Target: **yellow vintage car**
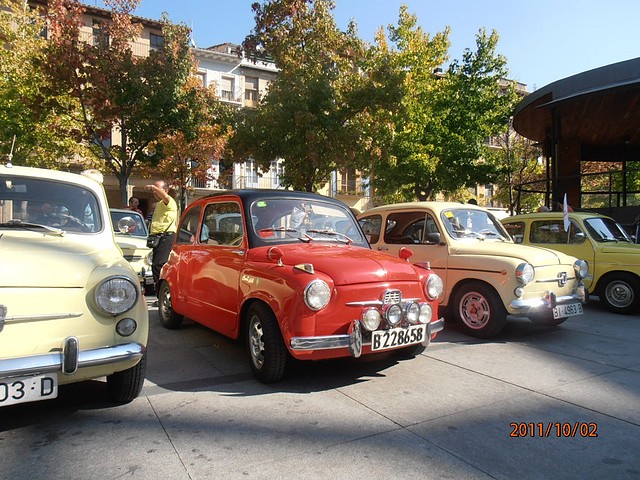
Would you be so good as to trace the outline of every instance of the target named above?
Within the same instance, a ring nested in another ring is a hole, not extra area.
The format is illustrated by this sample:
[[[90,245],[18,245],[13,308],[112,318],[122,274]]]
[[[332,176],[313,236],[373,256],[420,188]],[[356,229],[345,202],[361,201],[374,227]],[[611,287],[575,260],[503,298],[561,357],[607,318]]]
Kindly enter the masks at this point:
[[[479,206],[450,202],[413,202],[376,207],[361,213],[358,220],[372,248],[397,256],[403,247],[414,253],[410,260],[414,263],[421,262],[428,264],[445,282],[441,305],[445,310],[445,317],[457,321],[466,333],[481,338],[492,338],[502,330],[508,318],[526,318],[536,323],[553,326],[564,322],[568,317],[581,314],[586,295],[583,280],[588,274],[586,262],[559,252],[515,244],[493,214]]]
[[[0,165],[0,407],[27,402],[56,398],[60,385],[106,376],[106,392],[112,401],[123,404],[132,400],[141,392],[145,376],[148,329],[148,312],[136,272],[123,257],[116,243],[106,198],[98,172],[88,172],[84,175],[24,167]]]
[[[640,306],[640,245],[634,243],[622,226],[610,217],[590,212],[568,212],[569,228],[565,230],[563,212],[544,212],[518,215],[501,220],[516,243],[549,248],[586,260],[589,264],[591,278],[585,279],[585,284],[591,294],[597,295],[611,312],[622,314],[638,313]]]

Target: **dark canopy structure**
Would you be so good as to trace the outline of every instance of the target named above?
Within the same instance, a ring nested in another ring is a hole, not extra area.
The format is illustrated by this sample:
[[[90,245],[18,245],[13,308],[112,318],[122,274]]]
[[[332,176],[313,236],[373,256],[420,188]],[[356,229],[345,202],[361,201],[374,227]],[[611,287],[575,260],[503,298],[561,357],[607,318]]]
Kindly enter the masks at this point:
[[[602,198],[608,198],[608,208],[625,207],[630,194],[639,193],[630,187],[628,166],[639,165],[640,155],[640,57],[581,73],[552,83],[526,96],[516,107],[513,119],[513,127],[519,134],[540,143],[547,161],[547,183],[546,187],[547,203],[561,201],[566,193],[569,203],[575,207],[581,207],[586,195],[598,195]],[[594,192],[582,192],[581,165],[582,161],[621,162],[622,168],[617,174],[616,180],[609,183],[608,191]]]

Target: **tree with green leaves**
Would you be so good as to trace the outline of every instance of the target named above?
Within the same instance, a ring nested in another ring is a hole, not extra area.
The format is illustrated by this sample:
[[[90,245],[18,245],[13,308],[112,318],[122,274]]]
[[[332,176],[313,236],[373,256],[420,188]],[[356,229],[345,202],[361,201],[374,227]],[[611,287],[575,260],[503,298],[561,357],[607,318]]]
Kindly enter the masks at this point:
[[[507,128],[509,114],[516,102],[515,87],[502,81],[507,77],[506,60],[495,52],[498,38],[494,31],[489,36],[483,29],[476,35],[476,50],[465,49],[462,61],[453,60],[445,72],[440,73],[448,58],[448,29],[431,37],[417,26],[417,18],[402,5],[397,26],[390,26],[390,39],[396,46],[395,50],[383,49],[379,40],[377,48],[385,63],[391,66],[402,79],[401,87],[402,97],[393,114],[394,132],[389,156],[379,159],[374,167],[377,196],[387,201],[410,200],[414,199],[425,200],[441,192],[452,192],[462,187],[488,182],[494,179],[496,171],[493,165],[485,161],[487,138],[499,134]]]
[[[204,86],[194,75],[186,83],[183,97],[186,103],[183,107],[191,114],[177,130],[160,135],[154,148],[160,155],[161,161],[152,167],[143,166],[140,170],[143,175],[151,175],[151,169],[157,175],[171,180],[172,185],[178,189],[181,207],[188,205],[188,197],[192,180],[203,182],[213,179],[211,175],[211,168],[214,160],[219,160],[225,153],[227,142],[233,131],[232,126],[234,116],[231,108],[220,101],[214,88]]]
[[[86,150],[78,142],[77,131],[81,125],[71,113],[77,106],[77,102],[63,90],[53,95],[47,92],[47,80],[39,67],[45,53],[46,41],[43,35],[46,25],[39,12],[30,8],[26,2],[11,0],[0,0],[0,152],[5,156],[10,156],[14,163],[24,165],[57,168],[76,157],[86,154]]]
[[[80,119],[83,125],[80,136],[104,164],[105,169],[115,175],[119,182],[121,202],[127,204],[127,182],[134,168],[140,161],[154,164],[161,160],[150,148],[161,134],[175,131],[190,115],[188,104],[183,97],[193,63],[189,45],[190,29],[184,25],[171,24],[165,16],[162,21],[163,48],[150,51],[149,56],[136,56],[130,47],[141,31],[141,25],[132,20],[131,12],[138,6],[140,0],[105,0],[104,4],[111,8],[110,18],[104,20],[91,42],[81,37],[83,5],[73,0],[49,0],[46,14],[50,37],[46,47],[42,66],[49,82],[52,94],[67,92],[78,102]]]
[[[331,13],[335,3],[330,0],[273,0],[252,5],[256,23],[254,30],[243,42],[244,53],[252,57],[269,56],[279,69],[279,75],[270,85],[267,93],[255,111],[245,111],[230,144],[235,161],[253,158],[263,171],[267,171],[273,161],[280,158],[284,159],[284,175],[279,179],[284,186],[311,192],[327,182],[332,172],[345,167],[356,151],[352,131],[347,128],[350,113],[345,103],[346,88],[360,75],[354,61],[361,56],[362,43],[358,38],[353,24],[346,33],[339,30]]]

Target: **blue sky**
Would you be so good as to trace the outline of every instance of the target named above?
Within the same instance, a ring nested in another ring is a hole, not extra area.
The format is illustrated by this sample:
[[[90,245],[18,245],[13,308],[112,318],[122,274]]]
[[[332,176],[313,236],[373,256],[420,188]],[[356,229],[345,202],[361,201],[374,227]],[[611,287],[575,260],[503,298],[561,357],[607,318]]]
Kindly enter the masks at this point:
[[[447,26],[451,28],[451,58],[460,59],[465,48],[475,49],[475,35],[482,26],[489,31],[495,29],[499,35],[498,52],[506,57],[511,78],[528,85],[529,92],[560,79],[591,69],[640,56],[640,0],[547,0],[525,1],[483,0],[335,0],[334,16],[339,27],[344,30],[351,18],[356,21],[361,38],[372,42],[374,32],[381,26],[386,27],[397,22],[400,5],[406,4],[410,12],[417,15],[418,22],[425,31],[433,35]],[[226,42],[240,43],[255,25],[251,8],[252,0],[142,0],[140,7],[135,11],[136,15],[158,20],[164,11],[174,23],[183,22],[193,28],[193,38],[199,48]],[[103,7],[101,0],[83,0],[88,5]]]

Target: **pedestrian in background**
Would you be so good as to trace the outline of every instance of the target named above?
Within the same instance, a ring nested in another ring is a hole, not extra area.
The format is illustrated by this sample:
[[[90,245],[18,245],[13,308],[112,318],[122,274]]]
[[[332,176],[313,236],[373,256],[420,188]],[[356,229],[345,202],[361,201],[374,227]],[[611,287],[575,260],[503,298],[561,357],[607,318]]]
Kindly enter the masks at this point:
[[[156,293],[162,267],[168,259],[170,253],[177,229],[177,218],[178,212],[176,200],[169,193],[169,187],[165,181],[160,180],[151,185],[147,185],[147,189],[151,190],[157,202],[152,216],[149,230],[151,235],[156,235],[160,236],[159,244],[153,249],[152,271]]]
[[[134,211],[142,215],[143,215],[143,211],[139,209],[139,199],[133,196],[129,198],[129,202],[127,207],[126,208],[130,210]]]

